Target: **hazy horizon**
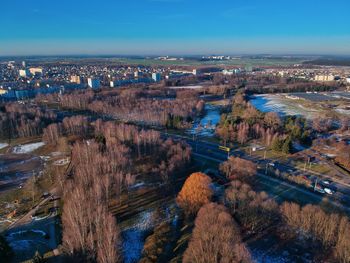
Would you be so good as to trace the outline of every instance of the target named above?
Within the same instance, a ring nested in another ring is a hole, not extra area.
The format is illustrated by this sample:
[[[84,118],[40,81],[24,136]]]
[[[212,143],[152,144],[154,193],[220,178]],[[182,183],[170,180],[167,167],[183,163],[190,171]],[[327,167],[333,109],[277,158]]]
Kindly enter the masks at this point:
[[[264,54],[281,55],[285,54],[304,55],[350,55],[350,17],[347,12],[350,6],[350,2],[343,0],[336,0],[331,3],[324,1],[293,1],[293,5],[274,0],[267,3],[255,0],[244,3],[236,3],[226,0],[210,1],[188,0],[144,0],[130,2],[126,1],[69,1],[51,2],[39,0],[34,3],[23,1],[8,1],[1,4],[2,8],[0,35],[0,56],[65,55],[102,55],[107,54],[130,55],[159,55],[163,54],[182,55],[221,54]]]

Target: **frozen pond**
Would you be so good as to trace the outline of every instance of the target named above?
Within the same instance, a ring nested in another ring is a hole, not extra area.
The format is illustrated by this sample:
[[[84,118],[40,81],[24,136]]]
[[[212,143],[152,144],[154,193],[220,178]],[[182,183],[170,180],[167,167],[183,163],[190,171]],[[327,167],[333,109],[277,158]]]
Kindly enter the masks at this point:
[[[196,120],[194,123],[193,127],[191,129],[187,130],[187,133],[200,135],[201,136],[213,136],[215,132],[216,125],[220,122],[220,109],[218,106],[214,106],[210,104],[205,104],[205,115],[200,120]]]
[[[46,232],[39,229],[26,229],[22,230],[17,230],[19,231],[9,233],[6,237],[6,239],[13,250],[14,250],[15,254],[14,262],[21,262],[30,258],[34,255],[35,251],[39,251],[42,255],[43,254],[52,249],[52,245]]]
[[[277,112],[280,116],[295,115],[303,116],[308,119],[312,119],[319,111],[315,109],[306,108],[295,100],[288,99],[282,94],[265,94],[259,95],[252,96],[249,102],[256,108],[262,112]]]

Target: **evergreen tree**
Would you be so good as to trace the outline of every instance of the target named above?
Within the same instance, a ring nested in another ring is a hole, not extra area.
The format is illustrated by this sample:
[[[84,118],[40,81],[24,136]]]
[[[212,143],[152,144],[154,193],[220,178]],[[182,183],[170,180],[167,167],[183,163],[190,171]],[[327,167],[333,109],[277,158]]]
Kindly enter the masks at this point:
[[[291,153],[292,149],[292,141],[289,135],[285,140],[282,146],[282,152],[287,154]]]
[[[277,151],[281,151],[283,143],[278,137],[277,137],[273,139],[271,146],[272,150]]]

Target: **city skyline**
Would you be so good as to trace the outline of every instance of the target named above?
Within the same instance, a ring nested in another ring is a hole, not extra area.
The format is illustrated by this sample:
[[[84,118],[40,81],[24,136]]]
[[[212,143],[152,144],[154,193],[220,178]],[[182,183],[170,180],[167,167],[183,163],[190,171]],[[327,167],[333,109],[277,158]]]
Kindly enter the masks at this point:
[[[94,1],[78,1],[70,2],[65,0],[58,3],[39,0],[32,3],[21,1],[2,3],[2,9],[0,35],[0,56],[21,55],[71,55],[75,54],[98,55],[109,54],[132,55],[158,55],[162,54],[183,55],[216,54],[277,54],[346,55],[350,54],[350,18],[347,14],[350,4],[344,0],[336,0],[331,3],[324,1],[293,1],[293,4],[274,0],[262,3],[261,1],[251,1],[243,3],[221,0],[215,2],[192,0],[147,0],[130,2],[124,1],[106,1],[102,3]]]

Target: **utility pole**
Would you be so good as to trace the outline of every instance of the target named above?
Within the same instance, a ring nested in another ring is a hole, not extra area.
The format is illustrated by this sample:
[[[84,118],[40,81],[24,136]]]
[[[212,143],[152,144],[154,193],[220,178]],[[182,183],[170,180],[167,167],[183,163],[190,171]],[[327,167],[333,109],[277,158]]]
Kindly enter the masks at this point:
[[[265,174],[266,175],[267,175],[268,167],[268,163],[266,163]]]
[[[264,154],[264,160],[266,160],[266,155],[267,151],[265,149]]]
[[[316,191],[317,184],[318,178],[316,177],[314,188],[314,191]]]
[[[309,164],[309,169],[311,169],[311,164],[310,159],[311,161],[310,156],[308,156],[307,162],[305,159],[304,170],[305,173],[306,169],[307,164]]]

